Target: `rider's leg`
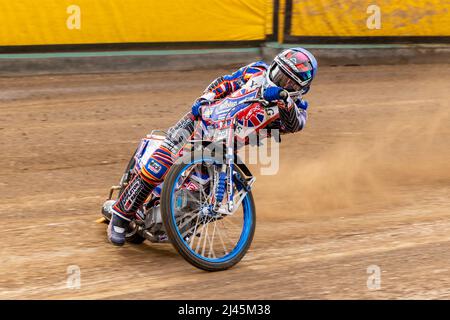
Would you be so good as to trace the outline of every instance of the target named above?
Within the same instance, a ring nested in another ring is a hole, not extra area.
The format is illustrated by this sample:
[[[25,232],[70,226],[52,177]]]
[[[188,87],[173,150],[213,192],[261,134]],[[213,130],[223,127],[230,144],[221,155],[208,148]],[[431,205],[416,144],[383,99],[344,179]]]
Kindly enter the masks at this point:
[[[138,210],[143,204],[154,188],[162,182],[168,170],[173,163],[173,156],[166,148],[162,147],[155,151],[146,165],[130,182],[122,193],[120,197],[111,209],[112,211],[111,220],[108,229],[108,237],[111,242],[116,245],[123,245],[125,242],[125,234],[128,224]]]
[[[126,187],[121,196],[111,209],[112,216],[110,224],[108,228],[108,238],[113,244],[122,245],[125,243],[125,232],[129,222],[134,216],[136,212],[143,204],[154,188],[161,183],[172,165],[181,148],[186,142],[192,134],[194,129],[194,119],[191,114],[187,114],[173,127],[169,129],[166,139],[162,144],[152,155],[145,166]]]

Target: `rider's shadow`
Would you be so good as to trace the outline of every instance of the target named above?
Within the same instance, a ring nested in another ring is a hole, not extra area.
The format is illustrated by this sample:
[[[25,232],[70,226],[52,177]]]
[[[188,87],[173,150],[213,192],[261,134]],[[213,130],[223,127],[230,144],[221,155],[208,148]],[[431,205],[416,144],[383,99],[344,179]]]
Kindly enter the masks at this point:
[[[157,258],[174,259],[178,260],[180,257],[176,251],[170,243],[151,243],[147,241],[141,244],[136,244],[126,243],[122,248],[117,248],[119,253],[128,259],[135,259],[142,260],[143,255],[147,255],[153,259]],[[106,237],[105,232],[102,227],[98,234],[102,237]],[[112,245],[109,241],[105,239],[105,243]]]
[[[121,247],[120,253],[127,257],[129,259],[135,259],[141,260],[143,256],[148,257],[152,259],[157,259],[164,258],[167,263],[170,263],[172,258],[175,262],[176,261],[180,260],[180,257],[176,251],[170,243],[145,243],[139,244],[126,244],[122,249]]]
[[[179,257],[178,253],[176,251],[170,243],[153,243],[145,242],[142,244],[137,245],[129,244],[127,246],[128,248],[132,248],[138,252],[140,254],[144,254],[142,253],[148,254],[155,253],[153,254],[160,255],[166,257]]]
[[[169,266],[173,267],[183,264],[183,260],[170,243],[144,243],[140,244],[127,244],[118,250],[118,254],[124,258],[127,264],[134,265],[139,265],[141,269],[147,269],[151,270],[160,269],[164,269]]]

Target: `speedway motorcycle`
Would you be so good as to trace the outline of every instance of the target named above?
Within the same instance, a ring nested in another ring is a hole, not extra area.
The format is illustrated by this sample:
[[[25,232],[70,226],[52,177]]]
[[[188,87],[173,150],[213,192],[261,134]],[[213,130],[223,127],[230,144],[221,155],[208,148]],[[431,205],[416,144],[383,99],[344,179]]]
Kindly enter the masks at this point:
[[[248,141],[249,136],[254,135],[267,124],[279,118],[278,106],[269,106],[268,101],[258,98],[261,88],[253,82],[224,99],[202,107],[202,119],[196,123],[193,135],[183,148],[167,174],[163,183],[154,189],[129,225],[126,236],[127,241],[137,244],[147,240],[155,243],[170,242],[184,259],[196,267],[208,271],[216,271],[228,269],[236,264],[244,257],[250,246],[254,235],[256,219],[255,203],[252,194],[252,186],[256,179],[237,155],[238,145],[245,145]],[[145,164],[154,151],[161,145],[165,137],[165,133],[161,131],[154,131],[143,139],[129,163],[118,185],[111,188],[109,198],[103,206],[102,214],[108,222],[111,218],[106,207],[111,206],[134,176]],[[115,190],[119,194],[114,198]]]

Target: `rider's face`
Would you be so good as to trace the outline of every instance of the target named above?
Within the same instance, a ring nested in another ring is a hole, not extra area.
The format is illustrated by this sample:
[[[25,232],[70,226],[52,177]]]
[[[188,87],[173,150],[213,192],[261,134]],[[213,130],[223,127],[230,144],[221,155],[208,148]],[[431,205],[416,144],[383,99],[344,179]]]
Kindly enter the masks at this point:
[[[290,92],[296,92],[301,90],[302,88],[299,84],[290,78],[282,69],[277,66],[275,66],[271,71],[270,78],[273,83],[278,86],[281,87]]]

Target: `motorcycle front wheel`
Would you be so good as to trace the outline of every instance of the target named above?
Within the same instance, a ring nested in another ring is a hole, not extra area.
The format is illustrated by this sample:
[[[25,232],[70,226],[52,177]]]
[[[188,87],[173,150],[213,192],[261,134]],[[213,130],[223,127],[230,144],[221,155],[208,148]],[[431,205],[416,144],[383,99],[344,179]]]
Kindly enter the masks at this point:
[[[183,258],[197,268],[208,271],[219,271],[229,269],[238,263],[246,254],[253,239],[256,222],[256,216],[254,200],[251,191],[245,192],[243,187],[237,178],[234,179],[234,191],[235,203],[241,203],[233,214],[215,213],[207,209],[211,207],[211,199],[215,194],[221,162],[216,159],[202,155],[180,158],[172,167],[166,177],[161,197],[161,207],[162,219],[168,236],[172,244]],[[234,170],[243,175],[237,165]]]

